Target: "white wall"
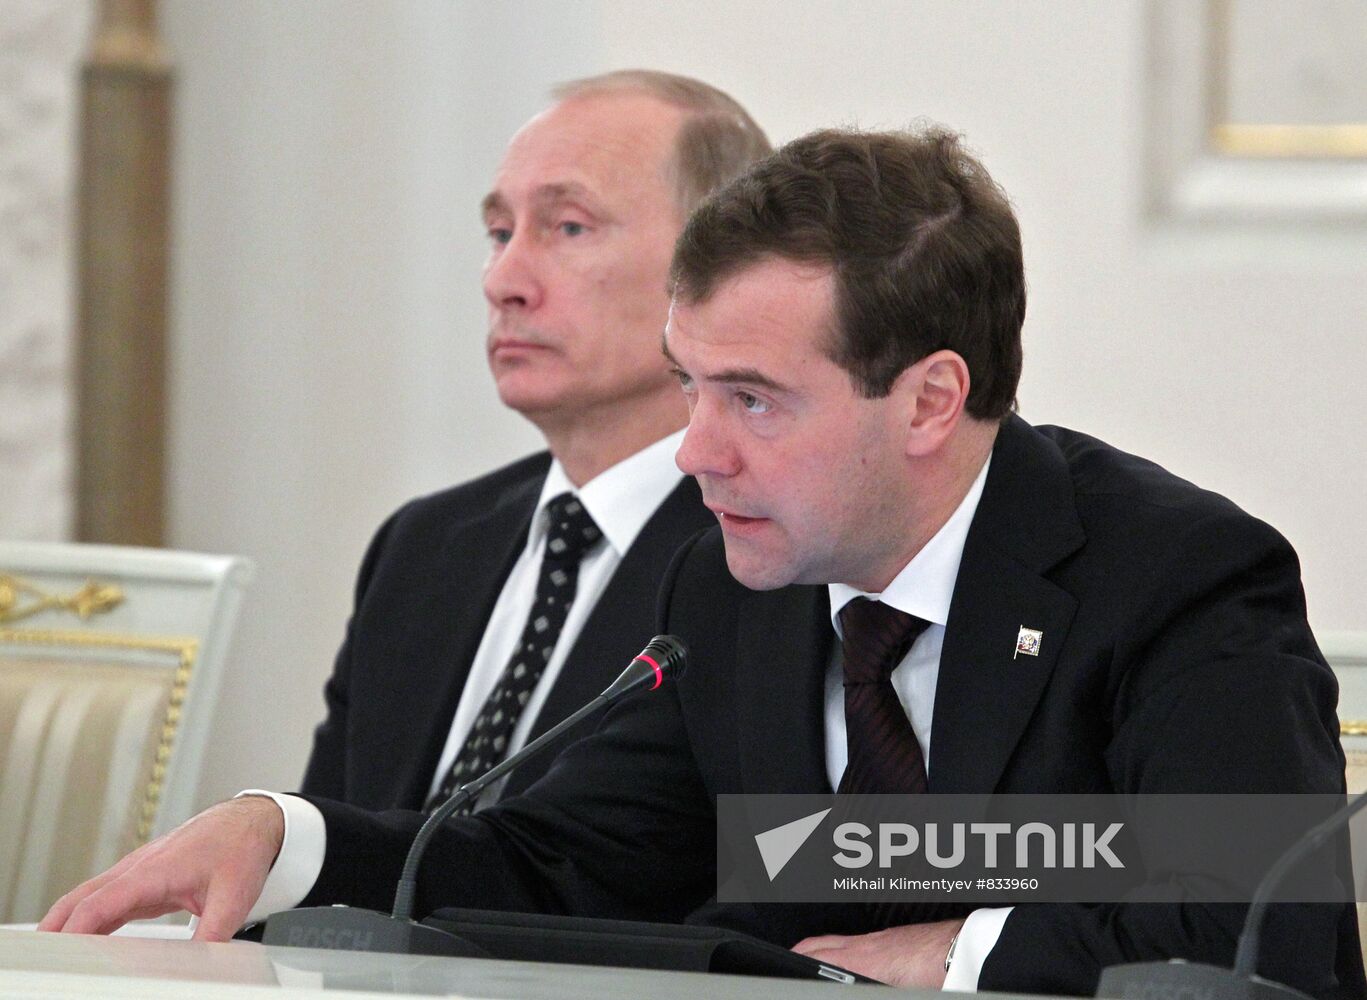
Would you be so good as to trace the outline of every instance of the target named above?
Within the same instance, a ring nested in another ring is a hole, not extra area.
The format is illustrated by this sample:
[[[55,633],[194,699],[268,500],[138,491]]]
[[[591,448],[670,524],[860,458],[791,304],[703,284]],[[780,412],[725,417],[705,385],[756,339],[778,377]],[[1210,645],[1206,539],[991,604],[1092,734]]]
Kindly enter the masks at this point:
[[[342,632],[355,566],[378,520],[408,496],[462,479],[534,447],[536,435],[498,406],[484,369],[478,272],[484,249],[475,209],[507,137],[556,79],[639,64],[699,75],[740,97],[778,141],[826,123],[894,126],[924,115],[959,127],[1013,197],[1023,220],[1031,294],[1021,406],[1026,419],[1081,427],[1226,494],[1284,530],[1302,555],[1313,623],[1320,629],[1367,628],[1367,589],[1356,570],[1367,558],[1359,512],[1367,492],[1361,395],[1367,352],[1358,333],[1367,310],[1367,233],[1219,233],[1158,227],[1143,218],[1144,19],[1140,2],[837,2],[754,0],[654,6],[625,0],[571,3],[209,3],[167,2],[164,31],[178,64],[173,366],[172,541],[181,546],[244,552],[259,562],[205,780],[205,800],[251,783],[288,788],[301,772],[310,729],[321,713],[319,690]]]

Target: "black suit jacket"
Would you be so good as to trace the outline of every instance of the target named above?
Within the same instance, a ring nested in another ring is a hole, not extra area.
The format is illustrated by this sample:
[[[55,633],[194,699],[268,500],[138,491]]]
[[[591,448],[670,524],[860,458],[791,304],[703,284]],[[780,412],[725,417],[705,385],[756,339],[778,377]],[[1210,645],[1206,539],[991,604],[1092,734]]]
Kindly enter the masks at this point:
[[[1344,763],[1334,715],[1338,688],[1307,627],[1297,557],[1283,538],[1227,501],[1084,435],[1009,419],[999,435],[982,498],[966,540],[941,656],[931,741],[930,792],[1342,792]],[[822,724],[823,681],[833,639],[826,588],[799,586],[751,593],[728,577],[720,534],[714,529],[680,552],[662,590],[662,629],[691,645],[690,670],[674,689],[623,702],[525,795],[441,831],[423,865],[419,908],[451,905],[677,919],[705,900],[716,885],[716,794],[827,791]],[[1229,964],[1242,907],[1126,903],[1111,905],[1018,905],[982,969],[980,988],[1091,994],[1101,967],[1123,961],[1180,956]],[[311,902],[342,900],[383,907],[414,828],[414,817],[398,813],[368,815],[320,801],[328,826],[328,854]],[[1347,907],[1304,907],[1269,928],[1263,972],[1323,996],[1362,996],[1364,985],[1355,924]],[[888,924],[888,916],[857,907],[713,906],[708,916],[786,945],[816,933],[865,931]],[[1021,624],[1044,632],[1039,657],[1012,658]],[[943,907],[896,915],[896,923],[944,917]]]
[[[301,791],[373,809],[422,808],[463,689],[494,604],[525,542],[551,457],[544,451],[458,487],[409,502],[386,521],[372,541],[359,573],[354,612],[325,693],[327,716],[317,729]],[[714,522],[692,478],[684,478],[648,520],[619,565],[569,653],[530,734],[533,739],[599,694],[653,634],[658,583],[678,546],[701,527]],[[553,757],[533,760],[510,777],[503,794],[516,794],[545,773]]]

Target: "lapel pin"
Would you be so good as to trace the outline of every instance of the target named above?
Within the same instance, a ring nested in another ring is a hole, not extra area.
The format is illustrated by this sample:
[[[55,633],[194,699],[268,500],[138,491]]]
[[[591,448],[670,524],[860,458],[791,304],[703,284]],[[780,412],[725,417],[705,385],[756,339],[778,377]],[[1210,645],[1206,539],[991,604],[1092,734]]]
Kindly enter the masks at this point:
[[[1013,660],[1022,654],[1032,656],[1038,656],[1043,633],[1042,631],[1021,626],[1019,629],[1015,651],[1013,655]]]

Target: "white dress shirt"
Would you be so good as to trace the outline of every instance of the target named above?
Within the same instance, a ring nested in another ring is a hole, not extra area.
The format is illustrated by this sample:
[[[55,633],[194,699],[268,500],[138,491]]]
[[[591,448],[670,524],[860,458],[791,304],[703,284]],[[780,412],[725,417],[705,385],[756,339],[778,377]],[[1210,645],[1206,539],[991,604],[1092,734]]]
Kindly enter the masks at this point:
[[[945,626],[966,538],[986,480],[990,457],[953,514],[880,595],[867,593],[844,584],[829,584],[830,608],[837,637],[842,634],[838,614],[850,600],[864,595],[930,622],[892,674],[891,681],[911,721],[929,770],[934,704]],[[600,475],[576,493],[602,529],[609,543],[591,550],[582,563],[575,602],[550,663],[513,734],[510,752],[524,743],[535,716],[588,613],[635,536],[680,477],[676,469],[671,479],[660,473],[665,458],[671,470],[682,432],[659,442]],[[551,498],[572,488],[557,461],[548,473],[527,543],[497,603],[475,659],[432,785],[434,790],[459,749],[519,637],[532,602],[546,530],[545,507]],[[285,836],[278,858],[249,917],[251,922],[297,905],[311,889],[322,866],[326,842],[326,827],[318,810],[300,797],[257,790],[242,793],[272,797],[285,813]],[[981,969],[1012,908],[981,908],[971,913],[960,931],[954,959],[944,983],[945,990],[975,991]],[[838,645],[827,673],[824,705],[827,773],[832,788],[838,788],[847,760],[842,667]],[[629,481],[651,478],[648,488]]]
[[[865,596],[929,622],[891,675],[891,682],[913,726],[928,772],[931,764],[933,715],[940,657],[950,605],[968,531],[980,500],[990,462],[989,457],[955,512],[880,594],[864,592],[844,584],[828,584],[832,622],[838,637],[844,637],[838,614],[852,599]],[[981,966],[999,936],[1010,908],[982,908],[972,912],[961,929],[953,962],[943,985],[946,990],[976,991]],[[844,707],[843,670],[838,642],[827,672],[824,701],[827,775],[832,788],[838,788],[846,766],[848,753]]]

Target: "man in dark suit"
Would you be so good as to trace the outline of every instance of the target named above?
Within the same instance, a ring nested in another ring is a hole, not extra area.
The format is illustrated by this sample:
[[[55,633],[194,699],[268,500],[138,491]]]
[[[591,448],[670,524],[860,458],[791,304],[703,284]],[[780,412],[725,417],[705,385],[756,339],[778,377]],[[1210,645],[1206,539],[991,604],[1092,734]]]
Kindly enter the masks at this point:
[[[550,450],[402,508],[382,526],[363,561],[347,636],[325,690],[327,716],[317,730],[301,791],[373,809],[421,809],[462,764],[492,763],[554,725],[604,688],[651,634],[658,581],[675,548],[712,519],[672,461],[687,412],[657,346],[667,313],[666,275],[672,246],[687,214],[705,194],[769,150],[762,132],[732,98],[698,81],[658,72],[622,71],[572,82],[556,89],[556,103],[516,134],[482,209],[492,248],[483,283],[490,310],[489,359],[501,398],[542,430]],[[557,588],[566,620],[554,620],[524,663],[514,655],[536,600],[553,498],[566,492],[582,502],[599,536],[579,557],[574,584]],[[517,705],[491,740],[503,746],[481,758],[470,751],[485,718],[501,711],[500,697]],[[482,801],[524,789],[545,771],[549,759],[522,768]],[[514,687],[503,678],[523,667]]]
[[[440,830],[424,859],[417,910],[451,905],[681,920],[726,878],[715,847],[716,795],[731,793],[886,792],[1343,792],[1343,763],[1334,716],[1336,687],[1307,627],[1296,558],[1284,539],[1225,500],[1075,431],[1032,427],[1013,415],[1025,299],[1019,235],[1006,198],[952,135],[935,130],[914,134],[818,133],[793,142],[709,200],[692,216],[676,250],[667,344],[692,414],[678,460],[721,523],[680,550],[662,588],[660,626],[690,643],[690,670],[675,687],[621,703],[525,794]],[[1127,902],[1106,905],[1026,904],[1005,907],[706,905],[700,914],[888,982],[910,985],[1089,993],[1106,964],[1176,956],[1229,964],[1243,907]],[[204,913],[204,937],[231,932],[249,908],[282,841],[280,809],[252,798],[222,805],[59,903],[43,926],[87,931],[188,898]],[[419,815],[374,812],[315,799],[328,850],[298,900],[385,907]],[[1364,984],[1355,925],[1346,906],[1283,909],[1268,928],[1262,972],[1324,997],[1362,995]]]

